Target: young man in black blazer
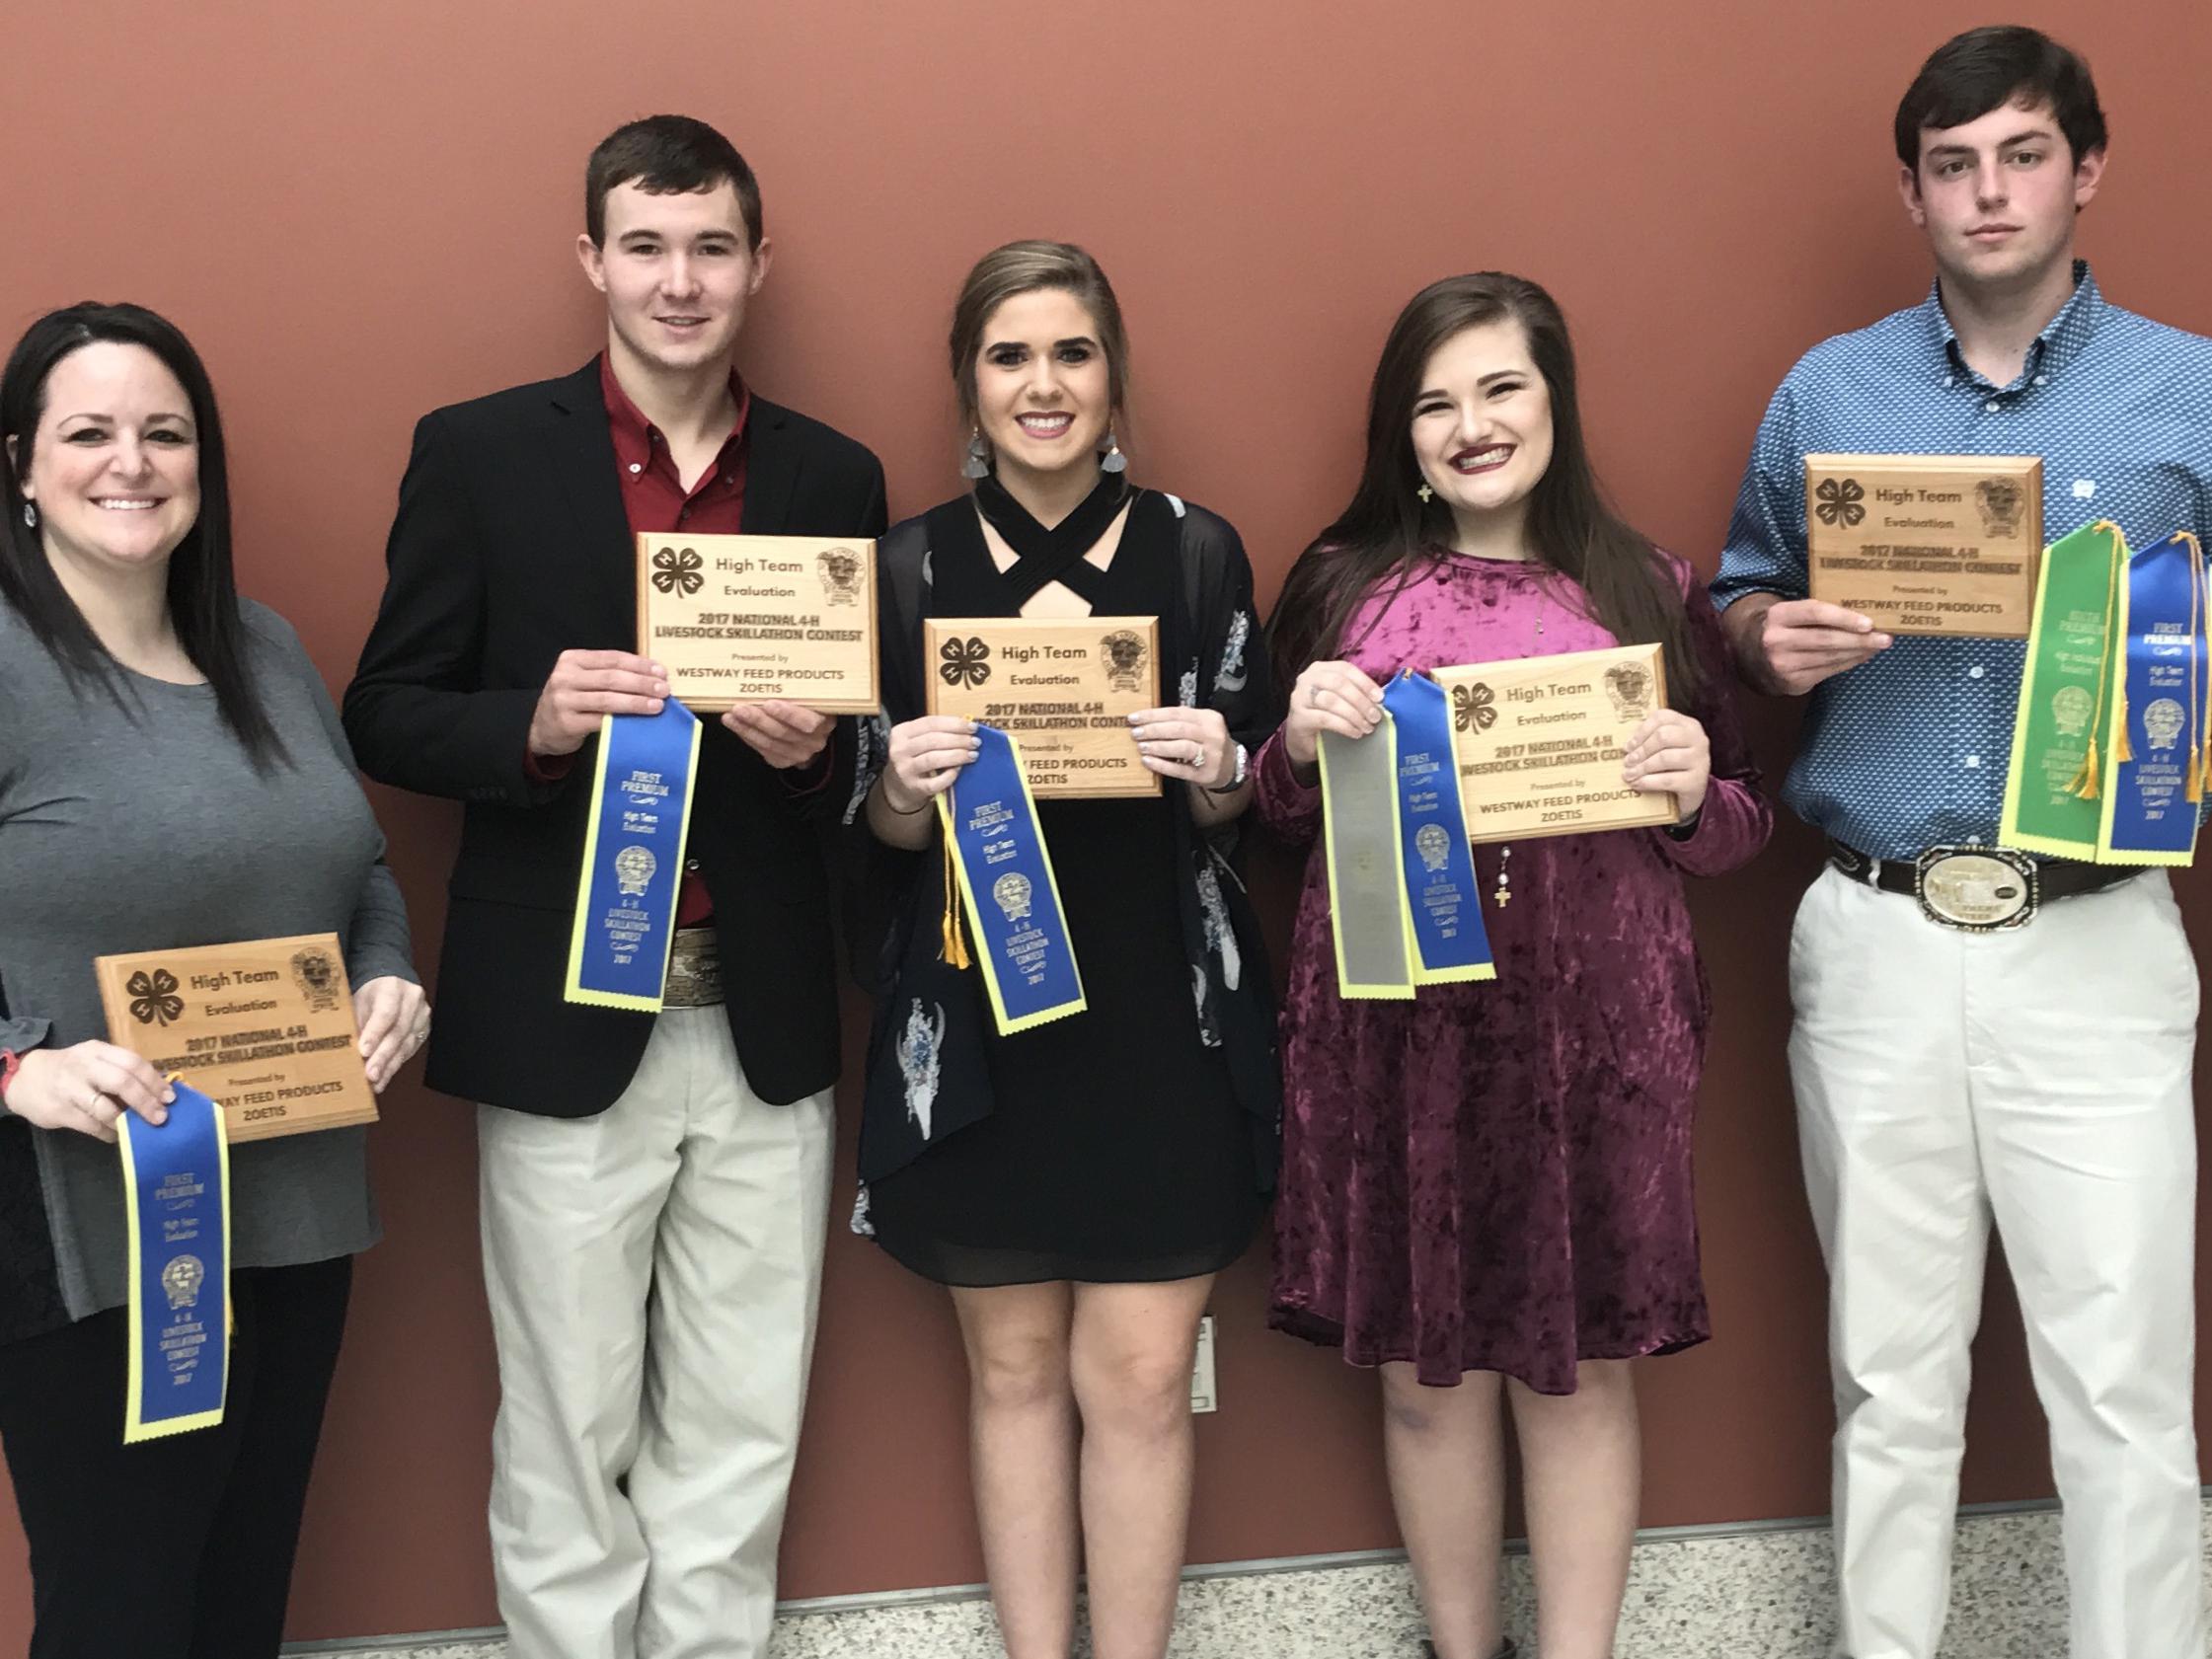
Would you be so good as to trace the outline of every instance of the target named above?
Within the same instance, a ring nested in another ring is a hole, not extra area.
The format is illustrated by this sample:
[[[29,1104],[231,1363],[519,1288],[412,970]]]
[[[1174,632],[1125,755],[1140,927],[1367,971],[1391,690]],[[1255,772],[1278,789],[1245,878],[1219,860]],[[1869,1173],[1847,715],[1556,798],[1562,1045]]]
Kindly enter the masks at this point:
[[[483,1250],[501,1379],[491,1516],[496,1576],[513,1659],[748,1658],[765,1653],[773,1615],[776,1552],[810,1354],[826,1220],[839,1037],[822,827],[845,808],[855,767],[853,723],[775,702],[737,709],[703,730],[666,1011],[656,1016],[569,1005],[562,992],[601,716],[657,713],[668,688],[656,664],[634,654],[634,533],[677,530],[875,538],[886,524],[881,466],[864,446],[751,393],[730,365],[745,307],[770,268],[757,186],[742,157],[711,126],[660,115],[618,129],[590,157],[579,260],[608,306],[607,350],[577,373],[433,412],[419,424],[388,547],[389,585],[343,709],[359,764],[380,782],[464,801],[426,1081],[478,1104]]]

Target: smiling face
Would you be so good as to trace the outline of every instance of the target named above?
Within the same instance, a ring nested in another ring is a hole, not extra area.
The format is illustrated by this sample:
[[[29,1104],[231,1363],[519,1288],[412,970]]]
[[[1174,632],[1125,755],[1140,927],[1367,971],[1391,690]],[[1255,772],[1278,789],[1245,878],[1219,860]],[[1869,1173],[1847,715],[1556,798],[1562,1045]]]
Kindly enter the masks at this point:
[[[580,236],[577,251],[588,279],[606,296],[611,350],[648,372],[684,374],[726,365],[743,323],[746,305],[766,277],[771,246],[749,247],[745,217],[734,187],[726,179],[707,191],[649,194],[633,182],[608,190],[604,204],[604,244]]]
[[[2051,107],[2008,104],[1955,127],[1922,130],[1918,169],[1900,169],[1900,190],[1915,224],[1925,230],[1939,270],[1951,281],[1995,292],[2035,285],[2071,260],[2076,213],[2095,196],[2105,162],[2101,149],[2074,159]]]
[[[38,512],[46,556],[60,566],[108,575],[118,568],[162,567],[192,527],[200,507],[198,436],[189,396],[177,378],[150,349],[135,344],[96,340],[61,359],[48,375],[21,488]]]
[[[1469,328],[1452,336],[1430,355],[1413,402],[1411,422],[1411,445],[1424,482],[1463,524],[1506,514],[1525,515],[1528,497],[1551,464],[1554,438],[1551,396],[1546,381],[1533,361],[1524,328],[1509,318]]]
[[[973,371],[978,421],[1003,473],[1010,468],[1037,475],[1063,475],[1069,468],[1096,468],[1112,415],[1110,374],[1096,319],[1078,297],[1063,289],[1040,289],[1009,297],[986,318]]]

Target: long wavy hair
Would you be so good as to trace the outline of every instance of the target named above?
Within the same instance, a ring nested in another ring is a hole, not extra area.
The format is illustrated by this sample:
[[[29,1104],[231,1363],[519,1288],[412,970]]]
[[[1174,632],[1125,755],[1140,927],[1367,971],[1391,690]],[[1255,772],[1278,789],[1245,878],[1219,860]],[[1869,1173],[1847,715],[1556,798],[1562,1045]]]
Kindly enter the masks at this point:
[[[26,522],[22,479],[29,474],[50,375],[63,359],[97,341],[138,345],[153,353],[178,379],[188,396],[196,435],[199,507],[195,521],[168,560],[167,602],[180,644],[213,690],[221,718],[260,770],[286,756],[282,744],[256,692],[234,577],[225,445],[213,390],[201,360],[182,332],[160,315],[136,305],[86,302],[48,313],[30,326],[0,373],[0,599],[17,611],[73,684],[103,688],[129,710],[125,678],[53,572],[38,530]]]
[[[1371,380],[1364,469],[1351,501],[1294,563],[1269,625],[1271,650],[1285,685],[1314,660],[1342,655],[1344,630],[1364,597],[1395,574],[1401,584],[1444,557],[1455,533],[1449,506],[1439,498],[1424,503],[1416,492],[1422,482],[1411,435],[1412,413],[1431,357],[1446,342],[1468,329],[1509,320],[1520,328],[1549,392],[1554,432],[1552,459],[1530,497],[1528,531],[1539,561],[1580,586],[1590,618],[1623,642],[1661,643],[1670,699],[1680,704],[1701,685],[1681,592],[1651,544],[1608,506],[1589,460],[1578,405],[1575,364],[1565,320],[1555,300],[1537,284],[1507,273],[1484,272],[1446,278],[1424,288],[1400,312]]]

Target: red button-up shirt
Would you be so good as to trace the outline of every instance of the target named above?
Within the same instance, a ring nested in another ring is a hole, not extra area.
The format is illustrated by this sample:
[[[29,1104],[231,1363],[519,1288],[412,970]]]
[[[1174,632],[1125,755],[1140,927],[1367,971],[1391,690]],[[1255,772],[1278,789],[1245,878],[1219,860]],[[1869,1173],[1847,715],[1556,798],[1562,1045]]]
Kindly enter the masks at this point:
[[[668,444],[619,385],[607,354],[600,354],[601,386],[627,519],[633,534],[666,534],[682,529],[702,534],[739,534],[747,476],[746,430],[751,396],[733,369],[729,386],[737,411],[731,431],[711,465],[686,489]],[[688,861],[679,887],[677,925],[697,926],[712,918],[714,901],[693,861]],[[547,783],[565,775],[573,763],[572,756],[542,757],[528,756],[528,771]]]
[[[665,534],[681,529],[703,534],[739,534],[747,477],[746,427],[750,409],[750,393],[733,368],[728,381],[737,412],[731,430],[710,467],[687,489],[681,479],[669,445],[619,385],[607,353],[601,353],[601,383],[629,526],[633,534]],[[694,861],[688,861],[679,890],[677,926],[698,926],[711,918],[715,906]]]

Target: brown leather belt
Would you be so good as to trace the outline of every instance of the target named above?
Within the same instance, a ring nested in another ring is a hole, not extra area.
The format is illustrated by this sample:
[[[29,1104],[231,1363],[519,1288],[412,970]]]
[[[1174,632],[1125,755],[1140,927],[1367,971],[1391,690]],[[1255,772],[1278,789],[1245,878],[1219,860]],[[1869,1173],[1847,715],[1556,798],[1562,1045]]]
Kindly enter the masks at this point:
[[[1930,848],[1913,861],[1879,861],[1832,838],[1827,843],[1828,862],[1844,875],[1883,891],[1914,897],[1930,920],[1944,926],[1968,931],[1991,931],[2027,925],[2043,902],[2104,890],[2141,873],[2138,867],[2094,865],[2062,860],[2040,860],[2009,848],[1953,845]]]
[[[678,929],[673,942],[663,993],[664,1008],[692,1008],[718,1006],[725,1001],[716,930],[711,927]]]

